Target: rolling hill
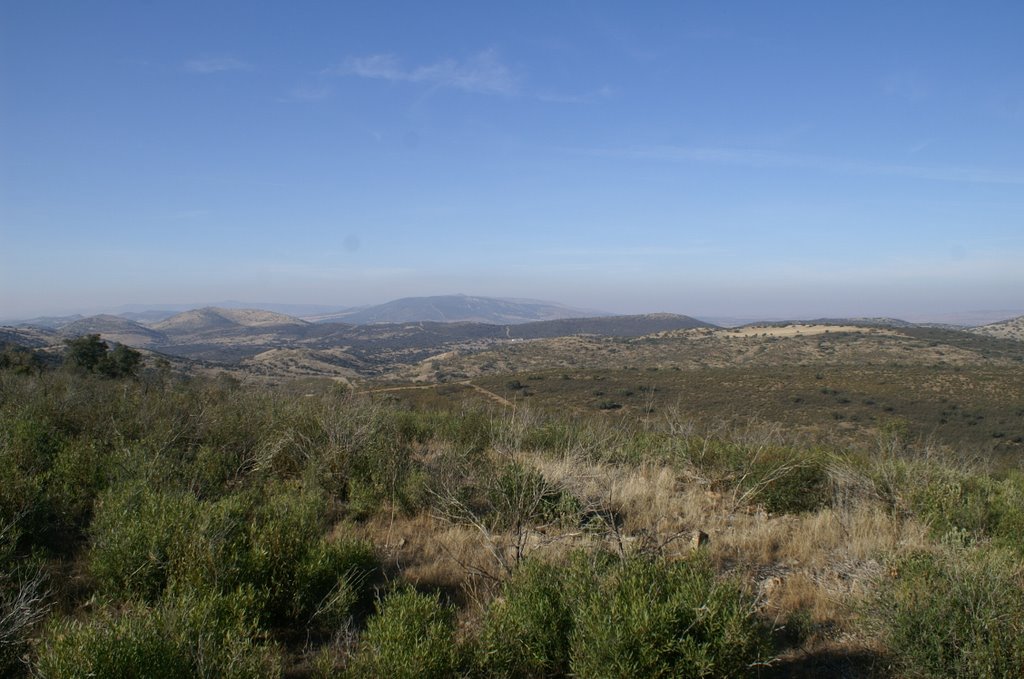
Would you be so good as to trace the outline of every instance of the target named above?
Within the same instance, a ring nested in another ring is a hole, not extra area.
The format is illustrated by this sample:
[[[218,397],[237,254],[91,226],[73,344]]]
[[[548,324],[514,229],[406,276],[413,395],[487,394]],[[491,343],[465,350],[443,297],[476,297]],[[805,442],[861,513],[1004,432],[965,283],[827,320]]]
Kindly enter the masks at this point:
[[[1003,321],[976,327],[970,329],[970,332],[991,337],[1020,341],[1024,341],[1024,316],[1021,316]]]
[[[228,309],[213,307],[207,307],[180,313],[153,324],[152,328],[166,333],[171,336],[186,334],[206,334],[248,328],[268,328],[294,326],[307,326],[309,322],[293,317],[268,311],[248,309]]]
[[[438,322],[469,322],[503,324],[513,324],[570,318],[609,315],[599,312],[577,309],[555,303],[534,300],[507,299],[459,295],[402,298],[379,305],[317,317],[317,322],[328,322],[337,321],[354,324],[402,323],[427,321]]]
[[[139,348],[149,348],[166,343],[167,339],[165,335],[159,331],[122,317],[110,315],[99,315],[83,318],[61,327],[58,333],[61,338],[72,338],[90,334],[99,334],[103,339]]]

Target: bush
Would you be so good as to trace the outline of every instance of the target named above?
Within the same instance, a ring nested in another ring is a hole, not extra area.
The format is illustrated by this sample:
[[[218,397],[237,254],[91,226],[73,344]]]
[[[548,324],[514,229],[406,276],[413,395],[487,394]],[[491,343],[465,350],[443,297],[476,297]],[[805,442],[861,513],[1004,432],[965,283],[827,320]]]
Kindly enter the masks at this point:
[[[30,642],[38,625],[46,616],[50,606],[47,588],[48,577],[36,559],[21,559],[16,554],[16,547],[19,539],[18,528],[13,524],[0,522],[0,676],[17,676],[25,669],[22,661],[30,647]]]
[[[538,560],[526,560],[503,586],[502,595],[488,608],[479,637],[477,666],[486,676],[501,677],[536,677],[563,676],[569,673],[569,641],[573,626],[573,594],[566,589],[574,571]]]
[[[756,663],[765,659],[768,647],[767,631],[755,619],[752,598],[745,595],[735,583],[717,581],[709,563],[702,559],[675,562],[630,558],[598,575],[598,580],[576,612],[571,644],[571,668],[574,675],[590,677],[734,677],[749,674]]]
[[[201,514],[198,501],[187,493],[154,491],[138,482],[104,492],[97,502],[96,513],[90,530],[92,542],[88,558],[89,568],[104,593],[121,598],[137,598],[152,602],[162,594],[167,585],[171,570],[176,567],[188,545],[198,537],[193,532]]]
[[[349,668],[351,676],[372,678],[383,677],[418,679],[446,679],[456,674],[459,667],[459,654],[455,643],[452,611],[441,604],[437,595],[424,595],[407,588],[392,593],[380,603],[378,614],[370,618]]]
[[[142,362],[142,355],[137,351],[124,345],[119,345],[111,351],[108,345],[98,334],[90,334],[66,341],[65,363],[71,368],[87,372],[93,372],[112,378],[131,377],[135,376]]]
[[[723,440],[698,438],[686,443],[692,450],[680,460],[685,464],[695,465],[718,488],[731,490],[743,504],[762,506],[766,511],[774,513],[797,513],[817,510],[829,505],[833,498],[831,480],[821,455],[812,451],[765,444],[751,445]]]
[[[185,493],[152,491],[133,485],[104,494],[93,524],[89,563],[103,593],[120,598],[156,602],[167,590],[225,594],[240,588],[253,592],[253,615],[266,627],[300,623],[320,628],[336,626],[367,598],[377,561],[370,545],[359,541],[327,541],[325,537],[327,496],[293,482],[273,486],[265,492],[238,493],[215,502],[202,502]]]
[[[910,505],[929,525],[934,536],[940,540],[952,533],[964,533],[969,539],[990,538],[998,545],[1012,549],[1024,554],[1024,542],[1019,538],[1024,532],[1024,474],[1014,471],[1001,480],[945,469],[927,471],[915,476],[917,482],[912,485],[909,494]],[[922,475],[927,480],[923,483],[919,482]]]
[[[869,616],[904,677],[931,677],[988,678],[1024,676],[1024,588],[1019,560],[1002,550],[959,550],[942,555],[916,554],[895,563],[890,571],[895,575],[881,582],[877,595],[870,604]]]
[[[121,610],[106,608],[84,620],[64,619],[50,625],[42,641],[36,666],[38,675],[48,677],[151,677],[176,678],[207,677],[246,678],[279,676],[280,671],[274,650],[256,642],[255,621],[247,614],[253,607],[248,594],[238,593],[231,595],[189,595],[164,601],[155,608],[135,603]]]
[[[488,510],[486,521],[492,530],[522,530],[536,524],[547,524],[566,520],[573,524],[578,518],[581,503],[570,494],[551,483],[538,470],[515,461],[510,461],[500,466],[485,481],[485,491]]]
[[[355,606],[367,599],[378,564],[372,548],[366,543],[352,540],[328,541],[323,534],[326,528],[328,499],[324,493],[294,481],[272,485],[266,492],[238,494],[205,506],[203,519],[194,528],[197,534],[174,566],[173,583],[181,589],[227,591],[241,586],[256,592],[257,618],[267,627],[286,626],[298,623],[317,629],[334,627],[351,615]]]
[[[830,504],[831,498],[831,487],[828,473],[818,461],[811,459],[788,465],[782,461],[769,461],[755,467],[752,482],[762,484],[755,494],[753,499],[771,513],[795,513],[816,511]]]
[[[357,516],[367,516],[377,509],[384,501],[392,500],[401,505],[403,499],[398,497],[413,466],[410,446],[402,437],[397,419],[391,418],[387,412],[376,410],[369,414],[368,421],[362,424],[345,446],[341,468],[336,473],[347,480],[347,498],[350,512]]]
[[[735,677],[746,673],[768,653],[767,630],[755,620],[752,597],[745,596],[735,583],[717,581],[710,564],[700,557],[679,563],[634,556],[622,561],[608,554],[589,555],[577,551],[562,565],[527,560],[503,587],[502,595],[487,610],[478,641],[477,667],[485,676],[510,677],[584,676],[589,677],[677,676],[682,677]]]

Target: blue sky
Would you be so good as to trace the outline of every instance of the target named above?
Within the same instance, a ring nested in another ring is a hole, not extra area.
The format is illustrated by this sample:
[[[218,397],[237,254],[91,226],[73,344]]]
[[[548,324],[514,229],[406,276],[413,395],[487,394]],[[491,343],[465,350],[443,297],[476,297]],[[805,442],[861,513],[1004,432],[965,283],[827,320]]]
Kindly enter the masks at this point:
[[[548,299],[617,312],[665,311],[722,316],[911,315],[1024,306],[1024,2],[741,2],[617,3],[59,2],[2,0],[0,9],[0,317],[227,299],[350,306],[412,295],[455,293]]]

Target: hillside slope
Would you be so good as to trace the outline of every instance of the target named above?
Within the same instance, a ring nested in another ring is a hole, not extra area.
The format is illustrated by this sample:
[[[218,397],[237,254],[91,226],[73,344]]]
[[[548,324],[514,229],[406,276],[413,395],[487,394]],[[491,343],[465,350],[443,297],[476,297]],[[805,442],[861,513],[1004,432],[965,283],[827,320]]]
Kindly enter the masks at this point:
[[[122,317],[107,314],[87,317],[66,325],[59,330],[59,335],[64,338],[72,338],[90,334],[100,334],[102,339],[139,348],[148,348],[161,345],[167,341],[165,335],[159,331]]]
[[[247,328],[267,328],[281,326],[307,326],[308,322],[291,316],[267,311],[251,309],[228,309],[213,307],[208,307],[180,313],[153,324],[151,328],[170,334],[205,333],[242,327]]]
[[[977,334],[1004,339],[1009,339],[1019,341],[1024,341],[1024,315],[1011,319],[970,329],[970,332]]]
[[[405,323],[412,322],[469,322],[503,324],[517,324],[538,321],[601,315],[593,311],[576,309],[556,303],[533,300],[506,299],[460,295],[401,298],[379,305],[321,317],[316,320],[321,322],[338,321],[355,324]]]

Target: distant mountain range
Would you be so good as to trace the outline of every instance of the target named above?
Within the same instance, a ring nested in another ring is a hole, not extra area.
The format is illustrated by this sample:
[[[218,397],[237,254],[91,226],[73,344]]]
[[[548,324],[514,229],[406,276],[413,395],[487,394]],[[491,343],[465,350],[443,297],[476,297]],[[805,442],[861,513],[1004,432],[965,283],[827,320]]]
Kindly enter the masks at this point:
[[[88,317],[78,314],[63,316],[46,316],[20,320],[0,320],[0,325],[58,330],[83,319],[120,317],[154,329],[162,322],[184,312],[197,312],[203,309],[216,309],[224,313],[257,310],[276,314],[278,320],[267,320],[264,325],[301,322],[326,323],[340,322],[355,325],[418,322],[469,322],[499,324],[519,324],[552,320],[612,317],[616,314],[590,309],[575,308],[554,302],[535,300],[457,295],[402,298],[378,305],[355,307],[304,304],[248,303],[233,301],[196,305],[125,305],[108,313]],[[890,318],[837,317],[816,320],[832,323],[854,321],[864,325],[883,325],[891,327],[921,326],[958,328],[983,326],[1022,316],[1024,310],[1005,311],[979,311],[940,315],[914,315],[908,319]],[[775,317],[745,317],[701,316],[705,324],[732,327],[754,324],[784,324],[806,319]]]
[[[678,338],[706,338],[717,332],[716,325],[687,316],[672,314],[565,317],[588,312],[546,302],[458,296],[408,298],[326,317],[301,318],[267,310],[210,307],[188,310],[155,320],[134,320],[146,317],[143,312],[126,312],[125,316],[107,314],[44,319],[53,325],[30,322],[0,328],[0,345],[11,343],[59,355],[66,339],[95,333],[110,341],[157,353],[186,365],[208,368],[240,370],[246,374],[268,376],[297,375],[371,378],[407,369],[417,372],[422,361],[453,352],[465,355],[529,341],[542,341],[588,335],[591,341],[622,340],[700,328],[708,331]],[[803,322],[813,325],[889,328],[910,338],[973,351],[980,346],[991,356],[1020,355],[1020,342],[1024,336],[1024,316],[975,328],[944,328],[936,324],[915,324],[892,318],[826,318]],[[788,325],[776,322],[751,324],[759,326]],[[556,316],[545,320],[529,320],[537,317]]]
[[[478,351],[489,345],[576,335],[589,335],[622,338],[637,337],[668,330],[678,330],[711,326],[688,316],[661,314],[547,320],[517,323],[443,322],[420,320],[391,323],[356,324],[325,321],[317,323],[269,311],[207,307],[179,313],[148,325],[120,316],[102,315],[73,319],[56,329],[34,326],[0,327],[0,344],[8,342],[59,354],[66,339],[86,334],[99,333],[103,339],[203,365],[240,368],[255,374],[290,374],[331,375],[337,377],[377,375],[398,365],[410,365],[450,350]],[[473,298],[460,301],[478,315],[488,310],[492,317],[522,319],[527,312],[539,314],[554,313],[550,305],[525,302],[491,304]],[[399,307],[409,314],[416,306],[406,301]],[[504,309],[512,316],[500,316],[494,309]],[[452,314],[458,307],[442,307]]]
[[[461,295],[454,295],[402,298],[379,305],[348,310],[336,313],[306,317],[317,322],[343,322],[357,325],[389,323],[423,322],[470,322],[500,324],[514,324],[571,318],[612,316],[604,312],[574,308],[556,303],[536,300],[506,299]]]
[[[315,305],[293,305],[271,304],[245,305],[236,301],[209,305],[163,305],[156,308],[146,308],[142,306],[123,307],[119,313],[93,316],[87,318],[123,318],[160,330],[162,322],[185,313],[192,314],[178,319],[175,323],[217,323],[213,317],[200,318],[208,309],[215,309],[214,314],[224,318],[238,319],[236,312],[251,312],[255,309],[274,314],[276,320],[264,318],[263,325],[308,321],[321,323],[342,322],[354,325],[417,322],[469,322],[503,324],[518,324],[538,321],[588,317],[604,317],[614,315],[602,311],[575,308],[552,302],[531,300],[482,297],[461,295],[402,298],[378,305],[350,308]],[[80,314],[66,316],[51,316],[20,320],[4,321],[5,325],[38,327],[58,330],[85,318]]]

